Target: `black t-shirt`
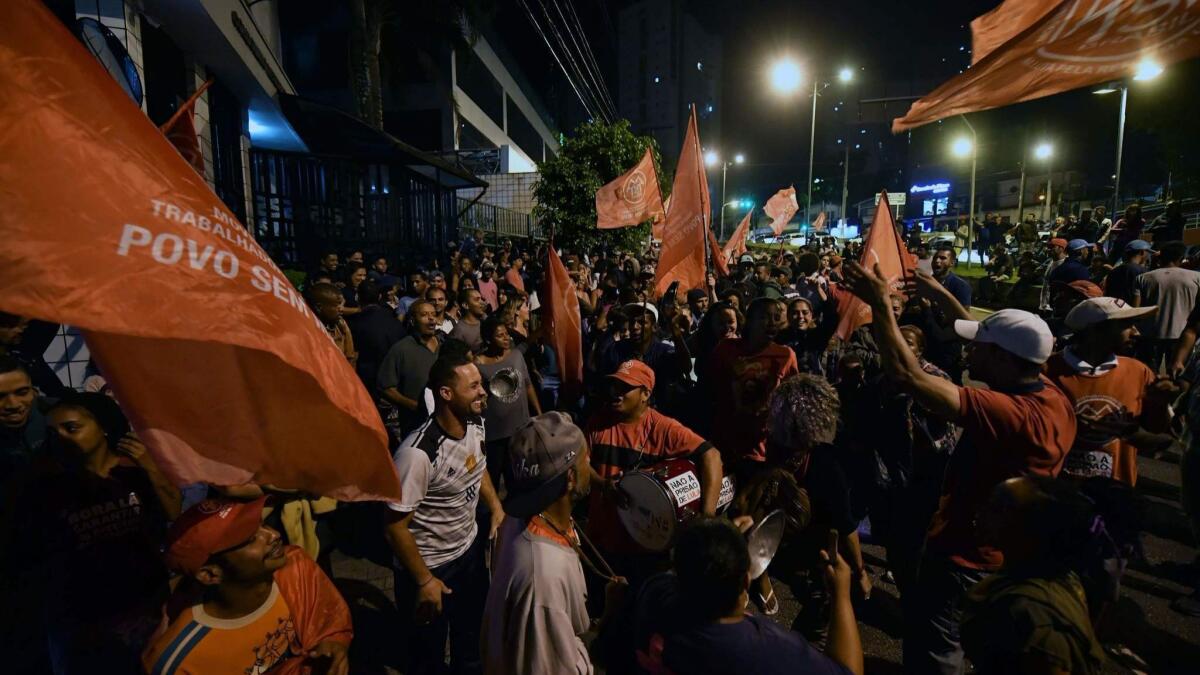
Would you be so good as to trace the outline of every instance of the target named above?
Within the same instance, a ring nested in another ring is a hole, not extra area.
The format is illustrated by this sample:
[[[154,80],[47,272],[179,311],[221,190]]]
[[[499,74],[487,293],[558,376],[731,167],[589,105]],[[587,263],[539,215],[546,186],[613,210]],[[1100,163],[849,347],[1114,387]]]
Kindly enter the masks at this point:
[[[116,466],[106,479],[83,469],[57,469],[41,473],[23,488],[15,518],[19,534],[17,541],[28,547],[23,557],[14,562],[32,577],[45,582],[44,605],[48,615],[81,620],[95,619],[137,605],[166,590],[167,572],[160,554],[165,535],[166,518],[145,471],[135,466]]]
[[[633,619],[633,633],[637,655],[635,672],[647,675],[739,675],[747,673],[758,675],[791,675],[795,673],[841,675],[850,671],[812,647],[800,634],[787,630],[765,616],[747,615],[737,623],[699,623],[690,618],[685,606],[680,603],[677,578],[670,572],[651,577],[639,592]]]

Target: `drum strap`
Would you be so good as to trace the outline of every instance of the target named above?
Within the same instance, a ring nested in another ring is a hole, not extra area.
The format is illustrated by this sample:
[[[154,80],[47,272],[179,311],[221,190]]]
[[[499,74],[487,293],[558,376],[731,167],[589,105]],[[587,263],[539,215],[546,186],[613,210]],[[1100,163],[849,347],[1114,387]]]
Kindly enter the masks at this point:
[[[584,564],[595,574],[607,581],[616,581],[616,575],[595,546],[582,531],[574,527],[573,519],[571,529],[576,536],[571,536],[564,532],[542,514],[538,514],[538,518],[568,542]],[[583,551],[579,544],[581,539],[593,552],[603,569],[598,568],[595,562]]]

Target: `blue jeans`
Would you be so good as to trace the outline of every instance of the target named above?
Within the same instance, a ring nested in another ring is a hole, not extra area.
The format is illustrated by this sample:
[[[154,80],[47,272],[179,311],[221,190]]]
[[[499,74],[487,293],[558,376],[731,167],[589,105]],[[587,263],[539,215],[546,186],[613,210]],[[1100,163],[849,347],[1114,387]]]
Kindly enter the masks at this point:
[[[406,569],[394,569],[394,591],[401,627],[400,634],[407,644],[404,672],[408,675],[420,675],[449,673],[474,675],[483,672],[480,651],[480,630],[489,584],[484,554],[488,538],[486,529],[481,529],[472,544],[459,558],[429,570],[454,592],[443,596],[443,611],[440,617],[427,624],[418,624],[414,617],[417,587]],[[444,662],[447,636],[450,642],[450,666]]]
[[[939,555],[927,553],[922,561],[915,588],[902,599],[905,618],[905,633],[903,643],[903,663],[905,672],[915,675],[933,674],[960,675],[964,672],[963,654],[959,640],[959,626],[961,619],[961,600],[965,591],[983,579],[988,574],[983,571],[962,567]]]

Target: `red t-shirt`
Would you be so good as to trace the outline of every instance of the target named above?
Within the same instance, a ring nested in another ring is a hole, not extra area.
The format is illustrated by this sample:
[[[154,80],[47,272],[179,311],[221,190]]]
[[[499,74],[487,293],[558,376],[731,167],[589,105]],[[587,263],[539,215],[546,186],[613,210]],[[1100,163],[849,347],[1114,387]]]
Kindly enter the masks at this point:
[[[593,415],[584,428],[591,449],[590,462],[602,478],[612,478],[636,468],[647,468],[668,459],[680,457],[697,457],[713,446],[682,423],[649,408],[637,423],[622,423],[607,411]],[[630,553],[644,550],[632,540],[619,520],[615,498],[594,486],[590,494],[587,533],[596,545],[606,552]]]
[[[730,338],[718,344],[706,363],[705,383],[713,398],[714,411],[711,439],[729,466],[740,460],[766,461],[766,422],[771,395],[783,380],[799,373],[796,356],[790,347],[772,343],[758,353],[746,353],[744,338]]]
[[[1075,439],[1076,423],[1073,408],[1067,396],[1043,376],[1038,383],[1016,393],[970,388],[959,388],[960,410],[959,423],[964,427],[964,434],[949,462],[938,510],[931,522],[927,542],[928,550],[945,555],[955,563],[969,568],[991,570],[1000,568],[1004,558],[999,551],[979,541],[976,532],[976,517],[997,485],[1010,478],[1028,474],[1056,477]]]
[[[1092,423],[1101,420],[1133,422],[1142,417],[1148,388],[1156,381],[1153,372],[1141,362],[1131,358],[1117,357],[1116,367],[1094,374],[1079,371],[1071,365],[1063,354],[1056,354],[1047,362],[1046,375],[1072,400],[1079,427],[1075,442],[1065,461],[1063,473],[1080,478],[1099,476],[1109,477],[1133,486],[1137,477],[1137,448],[1129,442],[1094,428]]]

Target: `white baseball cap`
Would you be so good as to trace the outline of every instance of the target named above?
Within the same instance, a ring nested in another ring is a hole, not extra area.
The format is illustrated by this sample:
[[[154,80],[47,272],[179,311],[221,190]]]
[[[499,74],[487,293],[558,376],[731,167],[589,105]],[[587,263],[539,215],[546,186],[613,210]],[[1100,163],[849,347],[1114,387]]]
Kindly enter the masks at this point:
[[[1157,306],[1133,307],[1120,299],[1111,297],[1089,298],[1072,308],[1065,318],[1066,326],[1073,330],[1082,330],[1091,326],[1110,320],[1132,319],[1154,314],[1157,310]]]
[[[981,321],[956,320],[954,324],[955,332],[962,338],[976,342],[993,344],[1025,360],[1038,364],[1045,363],[1052,351],[1054,338],[1047,324],[1039,317],[1029,312],[1016,309],[1003,309],[993,313]]]

